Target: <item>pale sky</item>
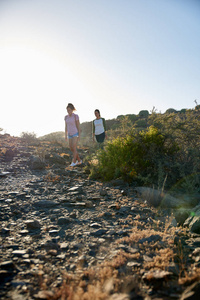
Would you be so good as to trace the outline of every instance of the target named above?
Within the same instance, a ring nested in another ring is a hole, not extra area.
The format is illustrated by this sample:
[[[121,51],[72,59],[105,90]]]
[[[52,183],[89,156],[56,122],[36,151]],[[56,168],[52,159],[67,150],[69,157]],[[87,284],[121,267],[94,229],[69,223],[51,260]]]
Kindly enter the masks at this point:
[[[64,117],[66,113],[66,106],[68,102],[74,103],[81,122],[94,120],[94,111],[97,107],[105,119],[111,119],[123,114],[137,114],[142,110],[150,111],[155,107],[157,111],[164,113],[169,107],[178,110],[185,108],[195,108],[194,99],[200,105],[200,0],[0,0],[0,127],[6,133],[17,136],[24,132],[34,132],[39,136],[58,131],[64,131]]]

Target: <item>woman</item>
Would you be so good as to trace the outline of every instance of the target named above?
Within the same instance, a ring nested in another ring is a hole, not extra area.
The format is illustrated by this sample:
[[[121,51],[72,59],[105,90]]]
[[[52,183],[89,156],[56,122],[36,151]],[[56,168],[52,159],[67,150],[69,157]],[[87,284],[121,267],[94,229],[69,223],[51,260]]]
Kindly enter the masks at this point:
[[[97,119],[93,120],[93,140],[94,142],[96,136],[96,141],[100,144],[102,144],[103,143],[105,138],[107,138],[106,127],[106,123],[104,118],[101,118],[100,113],[101,112],[97,109],[95,109],[94,113]]]
[[[75,166],[82,163],[82,160],[81,160],[77,151],[77,147],[78,141],[80,137],[80,127],[79,116],[73,112],[76,110],[73,104],[71,103],[69,103],[66,108],[68,113],[68,115],[66,115],[64,119],[65,121],[65,138],[66,142],[68,138],[69,141],[69,145],[70,149],[71,150],[73,155],[73,159],[71,165],[69,165],[73,167]]]

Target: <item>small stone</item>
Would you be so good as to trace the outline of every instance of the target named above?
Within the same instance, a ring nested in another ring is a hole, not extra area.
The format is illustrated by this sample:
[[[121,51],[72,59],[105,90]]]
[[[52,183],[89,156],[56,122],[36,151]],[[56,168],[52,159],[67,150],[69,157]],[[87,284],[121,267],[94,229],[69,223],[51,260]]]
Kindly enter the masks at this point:
[[[26,254],[26,250],[14,250],[12,253],[14,256],[21,257]]]
[[[10,229],[9,229],[5,227],[3,229],[2,227],[1,234],[4,235],[9,235],[10,233]]]
[[[60,248],[61,250],[65,250],[68,249],[69,245],[69,243],[63,242],[62,244],[61,242]]]
[[[7,270],[14,269],[15,267],[14,263],[12,262],[14,261],[5,261],[1,263],[0,264],[0,269]]]
[[[48,299],[46,300],[50,299],[53,299],[54,294],[53,293],[53,292],[45,290],[43,291],[39,291],[38,294],[36,294],[33,296],[37,299],[45,299],[43,300]]]
[[[52,256],[57,256],[57,250],[54,249],[50,249],[47,253]]]
[[[39,221],[37,220],[29,220],[25,221],[25,223],[28,229],[39,229],[41,226]]]
[[[107,190],[103,189],[100,190],[100,195],[102,196],[106,196],[107,194]]]
[[[68,224],[72,222],[72,219],[69,217],[61,217],[59,218],[58,219],[57,224],[59,225],[63,225]]]
[[[139,267],[142,265],[140,263],[136,262],[128,262],[127,265],[127,267]]]

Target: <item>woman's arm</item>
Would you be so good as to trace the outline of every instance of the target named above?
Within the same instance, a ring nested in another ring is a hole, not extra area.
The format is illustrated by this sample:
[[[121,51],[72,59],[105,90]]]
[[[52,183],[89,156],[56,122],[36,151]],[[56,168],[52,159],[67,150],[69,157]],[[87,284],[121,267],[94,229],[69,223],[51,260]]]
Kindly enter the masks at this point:
[[[92,122],[92,134],[93,142],[95,139],[95,125],[93,120]]]
[[[80,139],[80,136],[81,132],[79,119],[74,122],[76,122],[76,126],[78,131],[79,137]]]
[[[102,118],[104,129],[104,131],[107,131],[105,119],[103,118]]]
[[[106,123],[104,118],[102,118],[103,122],[104,129],[105,133],[105,137],[107,140],[107,134]]]
[[[67,124],[65,120],[65,139],[67,142],[68,135],[67,128]]]

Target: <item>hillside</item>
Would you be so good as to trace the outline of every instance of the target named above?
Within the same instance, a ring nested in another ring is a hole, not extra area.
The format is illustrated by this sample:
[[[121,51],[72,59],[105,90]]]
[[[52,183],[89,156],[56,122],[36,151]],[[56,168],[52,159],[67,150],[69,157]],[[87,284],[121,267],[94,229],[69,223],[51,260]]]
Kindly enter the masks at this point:
[[[0,299],[12,299],[29,300],[33,299],[100,300],[165,299],[198,299],[200,291],[200,245],[199,202],[190,202],[189,212],[194,211],[189,218],[182,209],[188,206],[188,199],[180,200],[147,188],[135,187],[121,180],[113,180],[106,183],[89,179],[85,167],[88,148],[79,149],[84,165],[73,168],[68,167],[71,160],[71,154],[67,148],[58,143],[43,141],[28,144],[20,138],[13,138],[8,135],[0,135],[0,189],[1,193],[0,202],[0,217],[1,221],[0,240]]]

